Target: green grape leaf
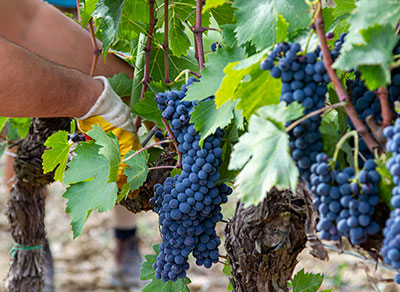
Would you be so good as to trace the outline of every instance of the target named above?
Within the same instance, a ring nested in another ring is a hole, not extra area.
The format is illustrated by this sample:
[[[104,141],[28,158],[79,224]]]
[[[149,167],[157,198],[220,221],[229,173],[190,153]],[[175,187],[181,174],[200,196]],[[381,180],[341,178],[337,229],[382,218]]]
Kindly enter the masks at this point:
[[[172,281],[164,282],[161,280],[155,278],[155,272],[152,266],[157,260],[157,256],[160,252],[159,245],[154,245],[153,249],[157,255],[146,255],[145,260],[142,264],[142,267],[140,275],[140,280],[153,280],[145,286],[142,290],[142,292],[155,292],[153,291],[161,292],[190,292],[188,285],[190,281],[187,277],[183,279],[179,279],[173,283]]]
[[[202,145],[204,141],[209,135],[214,134],[218,127],[219,128],[223,129],[230,124],[231,121],[234,117],[234,113],[237,102],[231,102],[229,101],[224,104],[217,110],[214,100],[206,100],[208,101],[203,101],[194,107],[194,111],[191,113],[191,117],[190,122],[194,124],[195,128],[199,132],[201,136],[200,145]]]
[[[5,117],[0,117],[0,132],[2,131],[7,122],[9,118]]]
[[[116,201],[118,188],[116,182],[108,182],[108,178],[110,171],[109,161],[104,156],[99,154],[100,146],[95,144],[93,140],[77,146],[75,150],[76,155],[72,161],[68,163],[69,169],[65,172],[64,183],[70,184],[63,195],[68,201],[66,205],[66,213],[70,214],[71,225],[74,239],[82,233],[85,223],[92,210],[96,209],[100,212],[108,211],[112,209]]]
[[[394,60],[392,53],[393,49],[397,43],[398,37],[394,37],[395,29],[392,25],[388,24],[384,26],[380,25],[375,25],[359,32],[363,39],[362,43],[353,44],[352,49],[342,52],[335,65],[335,67],[345,70],[350,70],[353,68],[357,68],[362,72],[361,77],[365,82],[366,86],[371,90],[374,90],[386,84],[390,83],[390,68]]]
[[[0,157],[2,156],[7,148],[7,143],[4,141],[0,143]]]
[[[133,106],[132,111],[133,112],[143,118],[156,123],[159,127],[163,128],[161,112],[158,108],[158,106],[155,100],[154,99],[154,93],[150,92],[146,92],[145,97]]]
[[[197,61],[194,57],[194,53],[191,49],[186,56],[182,56],[178,57],[173,55],[171,51],[168,57],[169,63],[169,72],[172,80],[184,70],[188,69],[188,70],[196,72],[198,69],[198,65]],[[151,53],[150,64],[150,73],[154,81],[164,80],[164,58],[163,49],[158,47],[152,49]]]
[[[30,128],[31,120],[30,118],[8,118],[7,122],[9,126],[8,129],[9,132],[11,127],[12,128],[14,133],[13,133],[12,137],[7,136],[8,140],[13,140],[24,139],[28,133]],[[9,135],[9,133],[6,134]]]
[[[223,267],[222,271],[226,276],[231,277],[232,275],[231,270],[232,272],[232,269],[228,259],[226,259],[225,262],[226,263]],[[233,291],[233,287],[231,282],[229,282],[227,289],[227,291]]]
[[[137,22],[146,23],[150,22],[149,21],[149,8],[148,1],[138,0],[128,0],[130,1],[125,1],[123,10],[122,14],[125,19],[124,21],[128,21],[132,23],[136,23],[135,26],[137,26]]]
[[[241,136],[238,143],[234,147],[229,166],[230,169],[237,169],[241,171],[236,178],[236,190],[241,201],[248,205],[255,205],[262,201],[273,187],[280,189],[288,189],[295,190],[299,173],[295,163],[292,159],[289,150],[289,137],[285,130],[285,124],[290,121],[302,115],[303,109],[299,104],[293,103],[287,107],[285,103],[281,103],[277,105],[265,106],[259,109],[255,115],[251,116],[248,128],[248,132]]]
[[[170,13],[176,15],[182,22],[186,20],[187,18],[188,23],[194,25],[196,17],[196,12],[195,14],[196,6],[196,2],[192,0],[175,0],[170,6]],[[210,26],[210,13],[206,13],[202,15],[202,24],[205,28]]]
[[[229,48],[225,49],[221,49],[214,53],[209,56],[209,60],[206,66],[202,72],[202,77],[200,82],[196,82],[189,86],[184,100],[188,101],[203,100],[215,94],[220,86],[225,74],[224,73],[224,69],[226,65],[230,62],[236,61],[242,59],[244,56],[244,50],[239,48]]]
[[[225,103],[226,101],[240,99],[237,109],[242,109],[244,117],[248,117],[255,113],[257,109],[265,105],[276,104],[279,102],[281,87],[281,81],[270,76],[268,71],[261,70],[259,63],[265,53],[259,55],[251,60],[243,60],[242,62],[230,63],[224,70],[226,75],[224,78],[220,87],[216,93],[216,103],[218,107]]]
[[[235,16],[237,20],[237,27],[235,31],[236,33],[239,45],[251,42],[259,51],[277,42],[276,30],[277,22],[277,12],[285,18],[289,24],[289,34],[293,34],[297,29],[306,29],[311,20],[309,7],[304,0],[236,0],[233,5],[236,9]]]
[[[234,30],[236,26],[233,24],[226,24],[222,26],[223,31],[222,32],[223,40],[225,44],[229,47],[233,48],[235,43],[236,43],[235,34]]]
[[[174,11],[173,9],[169,19],[169,34],[168,38],[169,42],[169,47],[174,55],[178,57],[182,55],[187,55],[188,52],[191,44],[189,38],[185,32],[185,28],[181,21],[175,14],[174,16]]]
[[[276,32],[276,43],[278,43],[286,41],[287,38],[289,33],[288,28],[289,28],[289,24],[282,15],[277,12],[276,17],[277,15]]]
[[[58,131],[47,138],[47,139],[44,145],[48,148],[44,152],[42,156],[43,162],[42,164],[44,173],[48,173],[56,169],[54,176],[54,180],[62,182],[64,171],[65,171],[68,159],[69,152],[72,145],[68,140],[68,132],[64,131]]]
[[[392,189],[396,186],[393,182],[392,176],[387,168],[385,164],[388,158],[385,153],[379,160],[374,159],[377,164],[377,166],[376,170],[381,176],[381,180],[378,186],[379,191],[378,192],[380,200],[381,201],[385,202],[389,207],[393,208],[390,201],[392,197]]]
[[[154,250],[156,254],[154,256],[153,254],[149,255],[145,255],[145,260],[146,261],[142,262],[142,268],[140,274],[140,280],[150,280],[154,278],[154,274],[155,272],[152,266],[156,261],[157,260],[157,256],[160,252],[159,247],[159,245],[153,245],[153,250]]]
[[[80,11],[81,17],[81,23],[82,27],[85,27],[89,22],[92,17],[92,15],[96,8],[96,6],[99,1],[100,0],[86,0],[81,3],[81,7]]]
[[[208,9],[215,8],[224,4],[226,0],[208,0],[205,5],[203,9],[203,13],[205,13]]]
[[[119,27],[121,19],[122,9],[123,4],[125,0],[99,0],[96,6],[96,8],[92,14],[93,18],[96,20],[96,24],[102,40],[103,42],[103,53],[106,54],[118,32]]]
[[[350,27],[344,43],[339,57],[334,64],[334,68],[345,70],[356,68],[360,70],[368,88],[372,90],[382,85],[387,84],[390,80],[390,74],[389,70],[390,66],[393,61],[392,50],[397,41],[394,35],[400,12],[400,2],[391,0],[361,0],[357,2],[357,7],[348,20]]]
[[[234,17],[234,13],[235,9],[232,7],[232,3],[226,3],[221,6],[219,6],[210,10],[214,18],[218,24],[220,26],[228,24],[232,24],[236,22],[236,21]]]
[[[130,96],[132,89],[132,80],[128,77],[126,73],[119,73],[112,76],[114,77],[108,78],[108,79],[113,90],[121,97]]]
[[[87,218],[93,210],[97,209],[100,212],[110,211],[116,203],[118,188],[116,182],[116,177],[120,159],[120,152],[117,139],[113,135],[109,136],[102,130],[100,126],[95,126],[86,134],[95,139],[89,142],[84,142],[77,146],[74,152],[76,155],[71,162],[68,163],[68,168],[65,174],[63,182],[70,185],[62,196],[68,200],[65,212],[70,214],[71,226],[74,238],[78,237],[82,232]]]
[[[143,185],[147,178],[148,171],[147,162],[149,157],[148,153],[145,151],[136,155],[130,159],[124,162],[129,166],[124,169],[124,175],[126,175],[131,191],[133,191],[137,189]],[[131,156],[136,151],[131,151],[124,157],[126,158]]]
[[[295,275],[291,281],[291,285],[293,289],[293,292],[316,292],[321,286],[324,278],[324,274],[305,273],[303,268]]]
[[[111,182],[116,181],[118,172],[119,166],[121,162],[121,155],[118,140],[111,132],[107,134],[104,132],[100,125],[94,125],[91,130],[87,132],[87,135],[94,139],[97,145],[102,146],[99,151],[99,154],[104,155],[107,159],[109,161],[110,169],[109,181]]]
[[[333,13],[334,18],[338,18],[344,16],[345,16],[349,17],[356,7],[356,0],[335,0],[336,7],[335,5]]]

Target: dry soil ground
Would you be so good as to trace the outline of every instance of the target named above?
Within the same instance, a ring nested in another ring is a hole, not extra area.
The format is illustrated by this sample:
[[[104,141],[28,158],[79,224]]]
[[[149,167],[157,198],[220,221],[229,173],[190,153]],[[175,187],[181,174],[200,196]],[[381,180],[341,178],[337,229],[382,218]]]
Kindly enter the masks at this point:
[[[112,252],[113,246],[110,224],[111,213],[98,214],[94,212],[87,222],[84,233],[73,241],[69,226],[69,218],[64,212],[65,202],[61,197],[63,186],[55,184],[50,187],[46,207],[46,223],[48,235],[55,262],[57,292],[105,292],[118,291],[108,285],[108,276],[113,264]],[[400,291],[399,287],[384,281],[393,277],[394,273],[380,267],[376,270],[374,264],[366,262],[353,256],[340,254],[334,251],[330,251],[330,261],[324,263],[311,257],[306,248],[300,256],[297,269],[305,268],[306,272],[325,273],[324,288],[334,288],[334,292],[343,292],[380,291],[385,292]],[[222,272],[222,265],[217,265],[210,269],[198,268],[192,263],[189,276],[192,281],[189,289],[193,292],[221,292],[226,291],[228,280]],[[0,185],[0,279],[6,279],[9,260],[9,251],[12,245],[12,241],[7,220],[4,214],[4,208],[7,197],[7,193],[4,185]],[[138,222],[141,241],[141,250],[143,254],[152,253],[151,246],[160,241],[157,224],[157,216],[149,212],[138,215]],[[224,207],[224,214],[227,219],[233,214],[234,202],[232,202]],[[223,233],[224,223],[218,226],[219,234]],[[0,164],[0,176],[2,167]]]

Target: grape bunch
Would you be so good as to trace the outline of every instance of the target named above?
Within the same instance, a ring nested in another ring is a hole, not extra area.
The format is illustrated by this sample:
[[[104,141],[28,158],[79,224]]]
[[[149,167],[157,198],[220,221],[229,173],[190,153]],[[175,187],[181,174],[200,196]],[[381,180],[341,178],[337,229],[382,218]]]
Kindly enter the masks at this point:
[[[295,101],[299,102],[305,109],[306,114],[324,107],[325,97],[327,90],[327,85],[330,80],[322,61],[318,60],[319,48],[315,51],[301,55],[301,46],[297,43],[280,43],[275,46],[266,59],[262,61],[260,65],[262,70],[269,70],[272,77],[277,78],[281,78],[282,82],[281,95],[280,100],[289,104]],[[290,149],[293,158],[296,162],[303,180],[308,181],[310,176],[310,167],[316,160],[316,155],[322,150],[321,135],[319,128],[322,118],[318,115],[308,119],[297,126],[290,133]]]
[[[172,131],[177,139],[179,152],[183,153],[182,162],[182,173],[172,178],[167,178],[164,183],[155,185],[155,195],[152,199],[154,210],[159,216],[159,223],[161,227],[162,242],[160,246],[160,253],[157,258],[157,262],[153,266],[156,278],[160,279],[165,282],[170,280],[174,281],[178,278],[184,278],[189,267],[188,257],[191,252],[196,259],[196,264],[208,268],[214,263],[218,262],[219,253],[218,248],[221,242],[215,231],[215,226],[222,218],[220,205],[227,202],[227,197],[233,190],[224,184],[215,185],[220,178],[218,168],[221,163],[222,151],[220,147],[224,131],[218,128],[215,134],[209,136],[205,139],[202,149],[200,145],[200,135],[189,121],[192,109],[196,102],[182,101],[188,86],[198,80],[189,78],[188,84],[183,85],[181,91],[171,91],[164,93],[158,93],[155,98],[163,117],[170,121]]]
[[[345,40],[346,34],[347,33],[342,33],[341,35],[340,33],[339,39],[334,43],[334,47],[332,51],[331,52],[331,56],[334,61],[339,55],[341,49]],[[334,34],[333,36],[332,34],[334,33],[328,32],[327,34],[327,38],[331,33],[333,39]],[[320,57],[322,58],[322,56],[320,53]]]
[[[381,178],[379,174],[376,170],[376,163],[372,160],[367,160],[357,179],[355,177],[355,172],[353,168],[347,167],[340,171],[336,169],[332,170],[329,168],[331,163],[325,153],[321,153],[317,155],[317,162],[311,166],[311,189],[314,195],[313,205],[318,211],[320,216],[320,220],[317,226],[317,231],[321,232],[321,238],[327,240],[337,240],[342,236],[346,236],[354,244],[360,244],[366,241],[368,235],[373,235],[379,231],[379,225],[371,219],[375,211],[374,207],[379,203],[378,190],[378,185]]]
[[[394,209],[390,214],[390,218],[386,221],[386,225],[383,231],[384,237],[383,246],[381,250],[385,262],[396,269],[400,269],[400,190],[400,119],[396,119],[394,126],[390,126],[385,128],[383,133],[387,139],[386,147],[388,151],[392,153],[392,157],[388,159],[386,165],[393,177],[393,181],[396,186],[392,190],[391,204]],[[400,284],[400,273],[395,278],[395,283]]]

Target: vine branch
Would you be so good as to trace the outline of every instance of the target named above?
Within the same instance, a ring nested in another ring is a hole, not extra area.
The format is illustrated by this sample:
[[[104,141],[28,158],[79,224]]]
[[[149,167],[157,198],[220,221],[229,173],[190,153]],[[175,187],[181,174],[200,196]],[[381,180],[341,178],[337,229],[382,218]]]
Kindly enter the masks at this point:
[[[91,39],[93,50],[92,64],[91,65],[90,76],[94,76],[94,75],[98,60],[98,58],[102,50],[98,48],[97,42],[95,36],[95,34],[93,26],[93,19],[91,18],[88,24],[91,37]]]
[[[166,119],[166,118],[163,117],[162,120],[163,123],[168,132],[169,138],[172,139],[173,144],[176,149],[176,151],[178,154],[178,161],[176,167],[177,168],[181,168],[182,166],[182,154],[179,150],[178,148],[178,144],[176,138],[173,133],[173,132],[168,123]],[[165,143],[165,141],[162,142]]]
[[[154,8],[155,0],[150,0],[149,3],[150,7],[149,8],[149,32],[148,30],[146,45],[144,49],[145,54],[144,75],[142,82],[142,88],[141,92],[140,99],[143,99],[146,91],[148,90],[148,85],[150,81],[150,55],[152,47],[152,43],[155,26],[156,21],[155,16]],[[139,129],[141,125],[141,117],[139,116],[138,115],[135,121],[135,125],[136,129]]]
[[[165,78],[164,82],[166,83],[170,83],[169,72],[168,49],[169,51],[168,36],[168,27],[169,23],[168,22],[168,14],[169,2],[168,0],[164,0],[164,42],[163,46],[164,52],[164,72]]]
[[[192,28],[194,35],[196,51],[196,56],[198,61],[199,67],[199,72],[200,70],[201,72],[204,67],[204,58],[203,37],[203,33],[205,29],[202,25],[202,14],[203,0],[196,0],[196,15],[195,24]]]
[[[159,166],[148,168],[148,171],[156,170],[161,169],[170,169],[179,168],[176,166],[170,166],[166,165],[168,166]]]
[[[151,140],[158,128],[156,124],[150,131],[145,139],[144,139],[142,143],[142,147],[145,147],[150,140]]]
[[[393,114],[390,108],[388,96],[388,91],[386,86],[382,86],[377,92],[380,102],[382,113],[382,122],[381,127],[384,128],[391,125],[393,116]]]
[[[155,18],[154,8],[155,0],[150,0],[149,2],[150,6],[149,13],[150,14],[149,19],[150,19],[149,24],[149,31],[148,33],[146,45],[144,50],[145,52],[145,60],[144,73],[144,77],[142,81],[143,85],[140,99],[143,99],[145,93],[148,89],[148,84],[150,81],[150,55],[152,46],[152,42],[154,31],[156,21]]]
[[[131,159],[142,152],[160,144],[172,142],[172,140],[162,140],[164,141],[156,142],[154,143],[145,147],[144,147],[132,154],[130,156],[123,159],[122,158],[122,162],[125,162]]]
[[[80,6],[80,0],[76,0],[76,4],[77,14],[78,22],[81,23],[81,19]]]
[[[347,102],[344,108],[347,114],[351,120],[355,128],[362,138],[363,138],[371,153],[374,153],[374,149],[379,148],[379,146],[375,140],[371,136],[367,127],[358,116],[342,84],[335,71],[331,66],[333,62],[330,53],[327,43],[327,40],[325,34],[324,21],[322,15],[322,9],[318,8],[322,6],[321,0],[318,1],[320,2],[316,4],[316,10],[317,14],[315,20],[315,24],[317,33],[320,43],[321,49],[323,56],[323,60],[325,68],[335,88],[337,94],[340,101]]]
[[[315,111],[311,112],[308,114],[297,120],[291,124],[286,128],[286,132],[290,132],[292,130],[297,126],[307,119],[320,114],[326,111],[326,110],[333,109],[345,106],[347,102],[340,102],[335,104],[329,105]]]

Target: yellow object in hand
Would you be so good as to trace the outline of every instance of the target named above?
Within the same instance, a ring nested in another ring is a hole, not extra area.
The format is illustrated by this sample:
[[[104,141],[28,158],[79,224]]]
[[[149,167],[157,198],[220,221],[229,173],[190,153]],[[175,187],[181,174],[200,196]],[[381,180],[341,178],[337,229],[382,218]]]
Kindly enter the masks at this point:
[[[111,131],[116,137],[119,143],[121,155],[122,159],[130,150],[138,150],[142,148],[139,138],[134,127],[129,108],[112,89],[106,77],[94,77],[102,80],[104,84],[104,90],[91,109],[84,116],[77,118],[79,128],[83,133],[87,133],[95,125],[100,125],[105,132]],[[117,179],[118,188],[121,188],[126,182],[126,176],[123,175],[123,170],[125,165],[127,164],[121,163],[119,167]]]

